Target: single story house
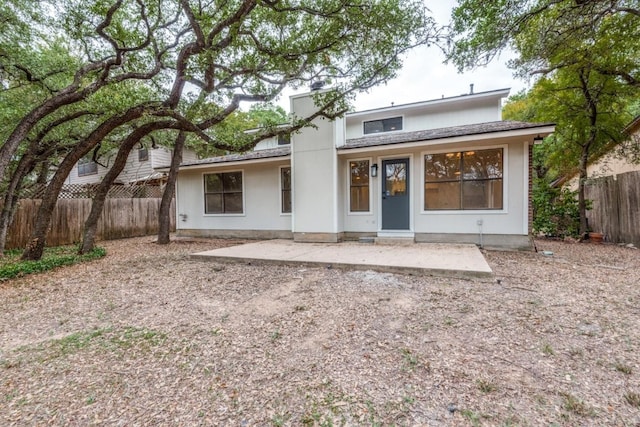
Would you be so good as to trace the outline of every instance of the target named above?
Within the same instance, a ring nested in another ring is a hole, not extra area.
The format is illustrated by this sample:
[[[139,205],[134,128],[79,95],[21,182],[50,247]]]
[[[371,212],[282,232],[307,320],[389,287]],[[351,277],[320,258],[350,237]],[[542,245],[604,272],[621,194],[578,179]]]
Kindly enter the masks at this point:
[[[502,101],[509,93],[509,88],[349,113],[335,121],[316,119],[314,128],[306,128],[285,140],[270,139],[262,142],[251,152],[185,162],[181,165],[177,183],[177,232],[179,236],[246,238],[283,238],[301,242],[335,242],[369,237],[407,239],[417,242],[467,242],[489,247],[530,248],[531,207],[530,202],[532,145],[554,131],[554,125],[500,120]],[[301,94],[290,98],[292,114],[303,117],[315,110],[311,94]]]

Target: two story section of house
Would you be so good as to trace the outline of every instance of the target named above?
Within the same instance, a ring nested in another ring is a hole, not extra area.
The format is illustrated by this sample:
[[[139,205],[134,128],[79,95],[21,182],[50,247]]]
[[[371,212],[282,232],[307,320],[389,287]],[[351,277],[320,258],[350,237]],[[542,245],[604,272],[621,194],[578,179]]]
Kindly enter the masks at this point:
[[[178,234],[192,236],[263,238],[290,238],[300,242],[333,242],[364,237],[406,238],[418,242],[464,242],[503,248],[530,248],[531,147],[554,130],[553,124],[501,121],[501,105],[509,90],[503,89],[351,113],[334,121],[316,119],[315,125],[291,136],[290,140],[268,140],[258,145],[254,151],[182,163],[177,188]],[[314,110],[313,97],[306,94],[291,97],[291,112],[303,117]]]
[[[125,184],[158,180],[163,174],[158,172],[154,169],[169,166],[171,162],[172,151],[164,147],[151,148],[144,146],[141,146],[131,151],[127,159],[126,166],[115,181],[120,184]],[[116,151],[109,153],[101,158],[99,163],[94,161],[88,156],[82,159],[76,164],[67,178],[66,184],[90,184],[99,183],[106,174],[111,165],[112,160],[116,155]],[[196,161],[198,158],[195,152],[191,150],[184,150],[183,155],[183,161]]]

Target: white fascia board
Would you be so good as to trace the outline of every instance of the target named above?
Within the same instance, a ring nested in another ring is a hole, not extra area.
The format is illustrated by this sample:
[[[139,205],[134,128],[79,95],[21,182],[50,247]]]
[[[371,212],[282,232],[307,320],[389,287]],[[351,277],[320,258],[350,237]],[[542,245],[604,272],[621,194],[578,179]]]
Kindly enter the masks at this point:
[[[554,132],[555,125],[541,127],[489,133],[469,135],[420,141],[405,143],[399,143],[356,148],[350,149],[342,149],[338,150],[338,155],[345,155],[399,149],[399,148],[406,149],[417,148],[431,145],[452,144],[473,141],[483,141],[495,139],[500,139],[516,137],[533,137],[539,135],[545,137]]]
[[[438,107],[447,104],[455,104],[464,103],[485,98],[494,98],[499,99],[507,97],[510,91],[510,88],[506,88],[497,90],[457,96],[411,103],[378,108],[348,113],[346,115],[347,118],[369,115],[374,114],[400,111],[428,107]]]
[[[253,164],[272,163],[280,162],[286,160],[290,161],[292,156],[288,155],[287,156],[273,157],[259,159],[239,160],[241,161],[224,162],[206,163],[190,165],[180,166],[179,170],[191,170],[206,169],[228,167],[249,165]],[[163,168],[154,169],[161,172],[168,172],[170,167],[165,167]]]

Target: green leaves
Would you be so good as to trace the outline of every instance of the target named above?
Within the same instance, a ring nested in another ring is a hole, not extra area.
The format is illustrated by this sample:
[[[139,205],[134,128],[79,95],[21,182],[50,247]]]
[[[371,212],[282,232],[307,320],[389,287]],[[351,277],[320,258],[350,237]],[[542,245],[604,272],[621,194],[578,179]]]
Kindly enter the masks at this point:
[[[100,258],[106,256],[106,251],[102,248],[96,248],[88,254],[82,255],[77,255],[77,248],[73,247],[60,247],[47,249],[42,259],[37,261],[23,261],[18,259],[19,255],[17,251],[8,252],[4,257],[0,257],[0,280],[10,279],[36,273],[47,271],[62,266],[74,264]]]

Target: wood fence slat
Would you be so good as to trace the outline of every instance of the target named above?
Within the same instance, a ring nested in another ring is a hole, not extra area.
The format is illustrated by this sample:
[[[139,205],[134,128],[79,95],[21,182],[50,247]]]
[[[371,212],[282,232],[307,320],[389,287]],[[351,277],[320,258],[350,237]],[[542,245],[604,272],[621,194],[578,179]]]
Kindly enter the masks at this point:
[[[607,240],[616,243],[631,243],[640,247],[640,171],[622,173],[615,177],[611,176],[589,180],[585,188],[586,198],[592,201],[592,209],[587,212],[590,228],[594,231],[604,233]]]
[[[107,198],[97,228],[97,240],[107,240],[156,234],[158,229],[159,210],[161,199],[157,198]],[[56,204],[46,242],[48,246],[57,246],[78,243],[81,239],[85,221],[91,209],[92,199],[59,199]],[[25,247],[30,237],[41,201],[33,199],[20,199],[14,220],[9,228],[6,249]],[[171,229],[175,231],[175,201],[173,201],[171,215]]]

